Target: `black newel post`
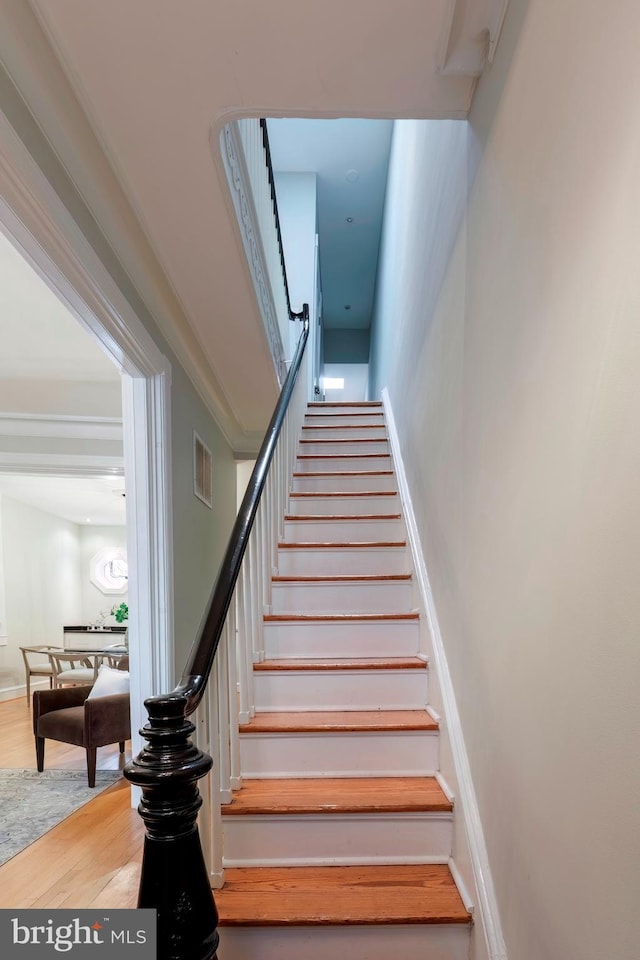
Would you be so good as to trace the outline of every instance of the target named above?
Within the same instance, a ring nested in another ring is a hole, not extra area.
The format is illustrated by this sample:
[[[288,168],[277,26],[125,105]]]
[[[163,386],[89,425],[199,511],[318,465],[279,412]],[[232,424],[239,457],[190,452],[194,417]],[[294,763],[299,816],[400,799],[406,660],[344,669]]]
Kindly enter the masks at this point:
[[[218,943],[217,923],[218,917],[204,860],[196,820],[202,801],[196,782],[211,770],[212,759],[194,746],[190,739],[195,727],[185,716],[187,697],[171,694],[145,700],[150,720],[140,732],[149,743],[132,762],[126,765],[124,772],[129,781],[141,787],[143,796],[138,809],[146,828],[138,906],[142,908],[156,908],[158,917],[158,960],[215,960]]]

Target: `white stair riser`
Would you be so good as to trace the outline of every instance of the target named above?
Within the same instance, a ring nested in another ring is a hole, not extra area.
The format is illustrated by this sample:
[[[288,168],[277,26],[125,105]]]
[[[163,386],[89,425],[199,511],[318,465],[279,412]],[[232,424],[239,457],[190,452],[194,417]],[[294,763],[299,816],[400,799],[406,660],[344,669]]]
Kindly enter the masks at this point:
[[[325,415],[344,414],[353,414],[360,415],[366,413],[383,413],[383,407],[382,403],[373,402],[369,403],[326,403],[308,403],[306,413],[309,414],[321,414]]]
[[[355,413],[342,415],[338,414],[306,414],[304,422],[306,426],[315,426],[320,425],[333,426],[337,425],[342,426],[358,426],[364,424],[372,424],[385,426],[384,414],[380,413]]]
[[[372,440],[387,440],[386,426],[382,423],[378,425],[350,426],[342,424],[329,424],[320,426],[305,424],[301,435],[304,440],[316,439],[325,440],[350,440],[354,438]]]
[[[294,543],[321,542],[345,542],[398,541],[405,537],[404,527],[401,519],[353,519],[343,520],[334,519],[328,520],[319,518],[311,520],[298,519],[285,521],[284,530],[284,542]]]
[[[320,776],[339,777],[372,776],[429,776],[439,769],[439,736],[437,731],[382,731],[374,732],[339,731],[312,733],[263,734],[241,733],[240,738],[241,771],[243,776],[257,779],[287,777],[295,778]]]
[[[387,496],[374,496],[318,497],[314,496],[290,497],[289,506],[289,512],[294,515],[361,515],[399,513],[401,509],[398,494]]]
[[[224,866],[284,866],[340,863],[345,864],[361,863],[446,862],[451,855],[452,839],[452,813],[314,814],[284,815],[226,816],[222,807]]]
[[[299,583],[275,582],[272,586],[272,613],[358,613],[394,613],[407,612],[413,609],[413,589],[411,580],[403,581],[378,581],[340,582],[303,582]]]
[[[305,960],[325,960],[329,957],[353,960],[387,960],[391,957],[408,960],[469,960],[469,927],[465,925],[410,924],[404,925],[324,925],[320,926],[252,927],[220,927],[219,956],[225,960]]]
[[[266,659],[289,658],[327,658],[390,657],[416,656],[420,648],[420,638],[419,621],[377,621],[346,624],[339,622],[310,623],[306,622],[266,622],[264,626],[264,646]]]
[[[407,548],[380,547],[298,548],[294,547],[278,549],[278,574],[285,576],[311,576],[379,574],[382,569],[390,574],[410,572],[410,559]]]
[[[328,451],[324,451],[324,456],[319,457],[314,455],[310,455],[310,451],[305,451],[303,456],[298,456],[295,468],[296,472],[306,472],[345,471],[372,471],[392,469],[391,456],[374,455],[369,457],[358,455],[352,457],[341,455],[329,455]]]
[[[324,710],[424,709],[428,702],[427,670],[408,669],[404,670],[362,670],[336,671],[330,670],[254,671],[254,695],[256,712]]]
[[[394,474],[358,474],[352,471],[334,476],[327,468],[322,475],[297,476],[293,478],[292,489],[297,492],[327,492],[332,493],[346,491],[354,492],[385,491],[394,490],[396,486]],[[388,463],[386,469],[390,469]]]
[[[389,445],[387,440],[368,440],[363,437],[358,437],[353,440],[363,441],[357,443],[350,441],[346,443],[335,440],[320,441],[300,442],[298,453],[305,455],[315,455],[372,454],[389,454]]]

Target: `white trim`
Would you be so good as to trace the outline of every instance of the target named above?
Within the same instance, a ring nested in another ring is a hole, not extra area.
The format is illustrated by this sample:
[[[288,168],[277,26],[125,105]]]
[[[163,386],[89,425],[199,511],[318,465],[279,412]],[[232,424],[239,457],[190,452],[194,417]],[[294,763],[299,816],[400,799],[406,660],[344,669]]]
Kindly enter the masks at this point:
[[[123,373],[124,443],[127,502],[127,542],[130,570],[129,589],[132,691],[132,726],[135,732],[146,717],[142,698],[168,690],[173,682],[173,615],[172,524],[170,478],[170,365],[12,126],[0,110],[0,222],[34,268]],[[76,466],[95,469],[98,458],[72,458]],[[134,754],[142,743],[137,731],[133,737]],[[112,458],[111,467],[121,468],[121,458]],[[42,473],[44,457],[33,465]]]
[[[438,780],[439,772],[431,769],[397,769],[387,770],[378,766],[373,773],[371,769],[359,771],[341,769],[330,770],[323,767],[321,771],[317,770],[285,771],[272,771],[243,769],[242,776],[247,779],[273,780],[286,779],[316,779],[321,778],[347,779],[394,778],[406,778],[410,777],[431,778]],[[264,734],[265,739],[269,737],[269,734]],[[432,734],[437,738],[437,731]]]
[[[52,476],[73,477],[102,476],[107,475],[124,476],[124,458],[119,456],[99,456],[79,454],[56,454],[0,452],[0,473],[25,473]]]
[[[452,680],[440,630],[433,596],[424,559],[419,532],[403,462],[398,434],[390,401],[388,390],[383,388],[382,397],[393,460],[413,562],[431,636],[432,650],[432,667],[439,682],[459,791],[456,809],[460,811],[465,826],[476,892],[476,898],[490,960],[508,960],[480,814],[474,787]]]
[[[6,590],[4,572],[3,528],[3,517],[2,513],[3,509],[2,495],[0,492],[0,646],[6,646],[8,642],[8,638],[6,614]]]
[[[30,414],[24,413],[0,413],[0,436],[25,436],[43,438],[106,440],[122,442],[122,420],[117,418]]]
[[[448,862],[448,866],[466,910],[473,915],[475,907],[472,899],[461,875],[453,858],[449,858]]]
[[[219,136],[219,144],[213,130],[210,141],[211,149],[214,156],[218,146],[243,244],[248,265],[278,381],[282,385],[287,373],[284,349],[280,332],[275,301],[270,281],[261,233],[252,193],[250,178],[246,165],[243,148],[237,121],[231,120],[224,127]]]
[[[439,713],[429,704],[426,705],[426,711],[431,718],[435,722],[439,724],[441,721],[441,717]]]
[[[26,683],[22,683],[7,687],[0,688],[0,702],[4,702],[10,700],[26,698]],[[49,681],[45,678],[38,678],[32,677],[30,687],[31,690],[49,688]]]
[[[299,858],[288,857],[276,858],[233,858],[223,857],[224,868],[244,867],[248,868],[257,867],[344,866],[413,865],[439,865],[448,863],[447,857],[416,855],[403,857],[377,857],[373,856],[365,857],[334,857],[330,856],[318,858],[303,857]]]
[[[445,795],[448,801],[455,804],[455,794],[443,776],[440,771],[435,771],[434,777]]]

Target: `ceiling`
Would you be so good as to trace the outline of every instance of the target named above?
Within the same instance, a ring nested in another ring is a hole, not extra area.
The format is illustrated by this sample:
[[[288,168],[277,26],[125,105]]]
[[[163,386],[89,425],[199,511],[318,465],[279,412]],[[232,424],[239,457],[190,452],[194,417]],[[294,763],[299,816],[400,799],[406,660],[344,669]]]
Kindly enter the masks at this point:
[[[120,373],[100,348],[6,237],[0,232],[0,435],[3,435],[4,415],[9,409],[12,424],[21,422],[11,415],[21,412],[15,397],[28,397],[28,413],[55,419],[59,409],[52,410],[52,402],[59,401],[59,394],[51,390],[51,382],[66,383],[70,381],[83,389],[75,395],[82,397],[83,405],[65,409],[65,424],[75,415],[82,419],[96,398],[91,396],[92,389],[98,384],[97,401],[104,403],[102,385],[114,385],[118,389],[109,391],[110,403],[119,396]],[[120,476],[76,478],[21,474],[13,472],[0,475],[0,494],[78,524],[125,525],[124,478]],[[24,381],[24,395],[15,389],[16,381]],[[29,427],[31,422],[28,418],[24,426]]]
[[[124,478],[115,476],[88,478],[54,477],[12,474],[0,474],[0,493],[21,502],[79,525],[124,526],[125,520]]]
[[[271,119],[268,126],[272,162],[275,172],[315,172],[317,177],[317,205],[320,267],[323,304],[323,324],[325,328],[369,329],[371,319],[392,128],[392,121],[341,118],[333,120]]]
[[[159,0],[4,0],[0,51],[7,69],[136,285],[153,309],[154,317],[232,442],[242,444],[241,435],[265,429],[277,392],[277,383],[220,157],[219,132],[226,121],[234,116],[465,118],[487,50],[496,41],[507,0],[378,0],[374,7],[369,0],[329,0],[313,4],[257,0],[192,0],[188,3]],[[329,323],[337,322],[340,296],[327,312]],[[365,297],[354,315],[364,324],[368,309]]]

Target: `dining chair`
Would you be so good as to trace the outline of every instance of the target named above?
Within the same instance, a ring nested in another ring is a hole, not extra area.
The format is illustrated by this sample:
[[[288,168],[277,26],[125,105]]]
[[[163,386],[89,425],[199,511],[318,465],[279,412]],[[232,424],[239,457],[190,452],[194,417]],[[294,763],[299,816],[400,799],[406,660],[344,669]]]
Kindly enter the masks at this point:
[[[48,677],[49,681],[49,687],[53,687],[53,670],[51,662],[47,656],[48,652],[61,651],[62,648],[44,644],[45,645],[20,646],[25,666],[26,680],[26,695],[28,704],[31,705],[30,679],[32,676],[41,677]]]
[[[128,648],[121,643],[110,645],[103,648],[103,662],[106,662],[111,668],[118,668],[123,660],[126,659],[127,667],[120,667],[123,669],[128,669]]]
[[[72,653],[64,651],[50,651],[49,658],[52,669],[52,684],[53,688],[69,685],[91,684],[96,680],[101,657],[90,653]]]

